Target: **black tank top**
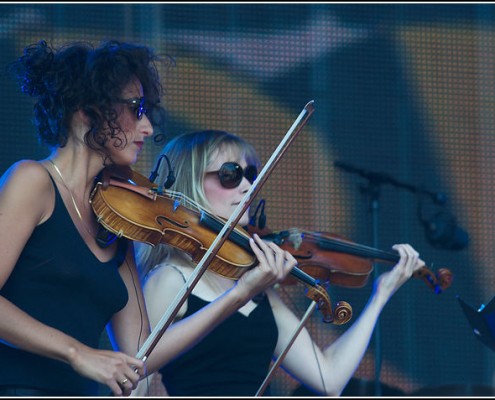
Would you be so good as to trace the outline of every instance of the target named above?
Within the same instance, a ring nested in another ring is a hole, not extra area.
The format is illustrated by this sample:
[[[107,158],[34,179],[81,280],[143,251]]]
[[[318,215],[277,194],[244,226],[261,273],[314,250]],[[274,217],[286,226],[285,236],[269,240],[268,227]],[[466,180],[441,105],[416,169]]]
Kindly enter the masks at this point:
[[[237,312],[227,319],[191,349],[161,369],[162,381],[171,396],[254,396],[266,377],[277,341],[278,331],[267,296],[264,296],[260,303],[247,317]],[[191,294],[188,298],[188,308],[184,318],[194,313],[209,303]],[[268,389],[264,394],[269,395]]]
[[[128,293],[119,273],[118,268],[124,260],[127,241],[121,239],[115,257],[107,262],[100,262],[88,248],[74,225],[68,212],[52,179],[55,189],[55,205],[53,213],[47,221],[35,228],[8,280],[0,291],[0,294],[37,320],[64,332],[92,348],[98,348],[100,337],[111,316],[124,307],[128,300]],[[94,396],[98,394],[98,384],[77,374],[68,364],[23,351],[4,344],[0,342],[0,385],[16,385],[61,391],[69,395]]]

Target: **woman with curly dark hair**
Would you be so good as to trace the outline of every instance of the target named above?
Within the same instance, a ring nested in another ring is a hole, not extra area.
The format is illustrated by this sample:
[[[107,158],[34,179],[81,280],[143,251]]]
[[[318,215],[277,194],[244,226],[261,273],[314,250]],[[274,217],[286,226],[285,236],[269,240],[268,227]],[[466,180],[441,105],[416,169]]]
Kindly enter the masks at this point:
[[[56,49],[41,41],[27,47],[22,56],[10,65],[23,92],[35,98],[34,119],[41,141],[53,150],[44,160],[21,160],[13,164],[0,179],[0,396],[94,396],[98,394],[98,383],[105,385],[116,395],[129,395],[139,380],[155,371],[195,343],[259,292],[283,279],[296,263],[289,253],[279,253],[276,265],[263,268],[254,268],[208,307],[166,331],[145,362],[134,357],[151,332],[135,264],[133,243],[125,238],[104,242],[101,229],[89,201],[95,180],[105,166],[130,166],[135,163],[144,143],[154,133],[150,110],[160,111],[159,101],[162,91],[156,66],[158,56],[146,46],[110,41],[96,47],[86,43],[75,43]],[[106,326],[114,350],[99,349],[99,339]],[[257,238],[250,246],[272,256],[272,249]]]

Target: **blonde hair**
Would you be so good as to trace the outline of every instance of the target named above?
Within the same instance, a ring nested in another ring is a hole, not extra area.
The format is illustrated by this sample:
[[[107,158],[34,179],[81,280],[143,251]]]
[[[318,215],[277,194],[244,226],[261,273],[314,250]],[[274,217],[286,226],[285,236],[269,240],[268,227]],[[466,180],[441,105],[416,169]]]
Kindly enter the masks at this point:
[[[162,151],[168,158],[176,179],[172,188],[175,192],[179,192],[196,203],[207,211],[211,209],[204,192],[204,180],[205,172],[215,156],[220,152],[231,152],[240,158],[244,158],[249,165],[255,165],[260,168],[260,161],[254,147],[238,136],[225,131],[215,130],[205,130],[180,135],[174,138],[166,145]],[[148,272],[158,264],[166,262],[178,250],[166,244],[160,244],[154,247],[143,243],[136,243],[136,259],[141,278],[144,279]],[[161,162],[159,167],[156,183],[159,187],[163,186],[168,174],[168,163]]]

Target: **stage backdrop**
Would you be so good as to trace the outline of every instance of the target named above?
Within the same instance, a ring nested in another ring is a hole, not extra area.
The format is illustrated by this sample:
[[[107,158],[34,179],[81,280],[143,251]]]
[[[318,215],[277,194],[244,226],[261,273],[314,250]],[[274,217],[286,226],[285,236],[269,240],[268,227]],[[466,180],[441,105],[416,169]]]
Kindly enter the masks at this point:
[[[354,378],[362,382],[377,380],[408,393],[422,388],[447,385],[493,385],[494,353],[475,337],[458,305],[458,295],[477,308],[495,295],[494,203],[495,137],[495,57],[494,4],[198,4],[136,3],[108,4],[0,4],[0,61],[2,67],[22,54],[22,48],[43,38],[56,46],[75,40],[94,42],[113,39],[142,43],[175,60],[175,67],[160,67],[165,89],[163,102],[167,110],[166,130],[156,132],[156,141],[149,140],[135,169],[148,176],[164,143],[176,134],[201,129],[229,130],[253,142],[265,163],[307,102],[314,99],[315,112],[278,165],[257,198],[266,200],[267,225],[274,230],[293,228],[337,234],[359,243],[390,251],[392,244],[407,242],[414,245],[433,272],[445,266],[455,275],[452,287],[438,295],[421,279],[410,279],[385,308],[377,331]],[[14,83],[2,75],[0,98],[2,125],[1,172],[17,159],[46,157],[48,150],[38,144],[33,124],[31,99],[19,93]],[[353,305],[354,319],[358,318],[373,288],[373,272],[364,288],[327,287],[333,304],[343,299]],[[317,311],[307,325],[320,347],[334,341],[348,326],[325,325]],[[309,303],[303,285],[279,289],[297,313],[302,315]],[[273,381],[273,394],[291,395],[299,384],[280,370]],[[432,244],[432,230],[448,226],[455,219],[454,249],[447,243]],[[385,263],[374,265],[380,273],[392,265]],[[162,393],[158,384],[151,386],[152,393]],[[342,162],[346,169],[334,165]]]

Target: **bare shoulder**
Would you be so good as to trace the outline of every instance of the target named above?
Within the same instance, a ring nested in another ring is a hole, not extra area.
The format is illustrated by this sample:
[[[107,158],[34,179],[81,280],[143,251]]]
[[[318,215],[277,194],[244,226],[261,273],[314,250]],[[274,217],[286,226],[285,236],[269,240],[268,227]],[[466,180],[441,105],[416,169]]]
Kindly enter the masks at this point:
[[[0,179],[0,203],[3,210],[15,210],[21,208],[28,212],[35,218],[39,218],[39,222],[44,219],[50,214],[53,207],[54,189],[48,172],[39,161],[28,160],[21,160],[11,165],[5,172]]]
[[[144,285],[146,289],[156,289],[160,290],[165,288],[174,292],[178,292],[183,286],[186,278],[183,272],[179,269],[180,267],[167,263],[162,263],[153,268],[148,274],[147,278],[145,281]]]
[[[8,185],[12,182],[16,184],[23,183],[29,183],[30,187],[43,187],[50,183],[48,171],[44,168],[40,162],[32,160],[20,160],[10,166],[5,172],[0,179],[0,186]]]
[[[169,305],[172,304],[174,299],[184,286],[184,279],[180,271],[172,264],[168,264],[162,263],[151,270],[144,284],[143,290],[151,326],[155,327],[158,322]],[[179,319],[187,312],[188,303],[186,299],[177,314],[175,319]]]

